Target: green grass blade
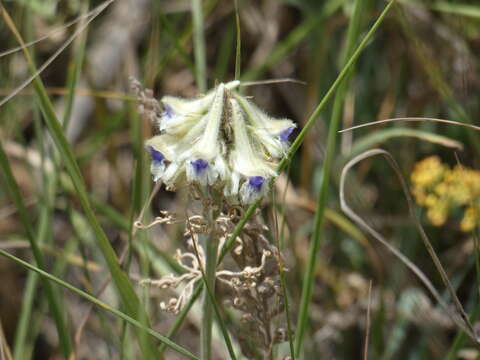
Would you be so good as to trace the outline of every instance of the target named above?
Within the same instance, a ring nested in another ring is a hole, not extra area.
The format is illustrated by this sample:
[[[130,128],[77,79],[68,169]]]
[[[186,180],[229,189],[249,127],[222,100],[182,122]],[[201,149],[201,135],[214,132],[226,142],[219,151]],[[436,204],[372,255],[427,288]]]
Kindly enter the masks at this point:
[[[214,73],[214,77],[215,81],[220,81],[226,79],[229,65],[233,51],[232,44],[235,38],[235,24],[231,23],[225,30],[225,32],[222,38],[218,52]]]
[[[473,301],[475,305],[473,310],[470,316],[471,323],[475,323],[480,315],[480,302],[478,301],[480,289],[480,255],[478,230],[476,228],[472,233],[474,241],[474,249],[475,259],[474,259],[476,274],[476,282],[477,288],[475,292],[475,297]],[[463,348],[465,343],[469,339],[464,331],[460,331],[455,338],[451,346],[445,359],[448,360],[453,360],[458,358],[458,351]],[[464,274],[466,277],[467,271]],[[458,286],[455,288],[458,289]]]
[[[98,299],[92,295],[56,277],[49,273],[44,271],[39,268],[28,263],[0,248],[0,255],[5,257],[21,265],[29,270],[34,271],[39,274],[42,278],[53,282],[73,292],[91,302],[101,308],[128,322],[130,324],[146,332],[162,342],[172,349],[192,360],[198,360],[198,358],[182,347],[170,341],[169,339],[150,328],[143,325],[138,321],[126,314],[112,307]]]
[[[39,277],[36,273],[30,273],[25,284],[21,310],[20,313],[20,318],[18,322],[15,334],[15,338],[13,351],[14,359],[19,360],[25,359],[25,350],[28,346],[27,336],[31,326],[31,319],[33,304],[37,289]]]
[[[241,35],[240,16],[239,11],[238,0],[234,1],[235,8],[235,12],[236,34],[236,46],[235,67],[235,79],[238,80],[240,79],[241,63]]]
[[[202,326],[207,326],[208,335],[206,336],[202,333],[202,353],[202,359],[211,359],[212,355],[211,343],[212,339],[212,334],[213,314],[209,314],[209,312],[214,312],[216,316],[231,359],[236,359],[235,353],[227,330],[218,308],[218,305],[215,299],[214,290],[216,275],[216,271],[217,265],[216,256],[218,248],[218,240],[213,238],[209,235],[201,234],[205,245],[206,260],[205,269],[200,267],[205,288],[205,297],[203,307],[204,314],[202,315],[208,314],[208,316],[204,316]],[[209,321],[209,324],[204,324]],[[203,341],[207,342],[204,345]],[[201,263],[199,258],[198,261]]]
[[[474,18],[475,19],[480,19],[480,6],[471,5],[467,4],[456,3],[452,3],[444,1],[437,1],[430,6],[430,8],[437,11],[455,15],[457,15]]]
[[[264,63],[255,68],[245,71],[241,81],[251,81],[259,78],[271,67],[282,60],[295,46],[307,37],[323,18],[321,17],[312,17],[303,23],[295,28],[286,38],[284,41],[275,47],[267,58]]]
[[[85,184],[72,150],[65,136],[62,126],[57,118],[52,104],[41,79],[37,77],[32,81],[35,91],[45,122],[74,186],[77,195],[86,217],[96,236],[97,243],[101,251],[106,262],[118,293],[129,315],[134,318],[142,318],[144,311],[128,277],[120,268],[116,254],[93,211],[89,201]],[[24,42],[21,36],[18,32],[13,22],[4,8],[2,6],[2,14],[8,26],[13,33],[20,45],[24,46]],[[36,68],[30,56],[28,49],[24,48],[24,54],[31,72],[36,73]],[[142,348],[144,354],[156,353],[156,349],[150,338],[148,349]]]
[[[216,276],[216,260],[218,244],[218,239],[214,236],[213,231],[209,234],[200,234],[199,237],[204,248],[205,256],[205,269],[201,269],[203,282],[206,285],[204,295],[202,307],[201,340],[201,360],[208,360],[212,358],[212,331],[214,307],[215,300],[212,291],[214,292]],[[210,210],[209,221],[213,222],[213,217]],[[201,264],[200,259],[199,262]]]
[[[414,51],[415,56],[417,57],[428,79],[431,86],[442,98],[446,104],[450,119],[456,121],[463,123],[474,124],[474,121],[465,108],[457,99],[457,95],[448,82],[445,75],[440,66],[437,59],[425,49],[426,44],[413,29],[412,26],[404,9],[399,7],[396,12],[398,16],[400,27],[405,34]],[[480,156],[480,135],[476,132],[470,131],[465,127],[463,130],[470,139],[470,144],[474,147],[477,157]]]
[[[189,40],[192,34],[192,28],[191,23],[187,23],[189,24],[185,27],[183,31],[180,31],[180,35],[177,35],[178,41],[173,49],[169,49],[169,51],[166,51],[165,54],[160,61],[158,68],[157,74],[162,73],[177,53],[181,53],[184,52],[179,50],[184,48]],[[205,16],[207,16],[215,6],[219,0],[209,0],[206,4],[204,11]],[[187,66],[189,66],[189,62],[187,62]]]
[[[298,357],[302,349],[304,337],[308,323],[308,315],[312,292],[315,279],[314,274],[317,262],[318,252],[322,238],[322,232],[325,210],[328,199],[328,192],[330,185],[330,175],[336,151],[337,138],[339,137],[338,131],[341,121],[344,99],[346,94],[348,83],[347,78],[338,88],[334,102],[331,120],[330,119],[327,141],[327,148],[323,165],[316,211],[314,221],[314,227],[310,244],[308,261],[303,282],[299,313],[297,321],[295,341],[295,352]],[[348,28],[345,52],[345,56],[342,62],[345,63],[347,57],[351,56],[358,38],[360,30],[360,22],[362,14],[363,5],[361,0],[356,0],[351,20]],[[345,78],[352,72],[353,67],[350,67],[348,73]]]
[[[168,17],[161,14],[160,16],[161,26],[163,33],[170,38],[173,43],[174,48],[171,52],[176,51],[181,58],[184,62],[188,69],[194,73],[195,71],[195,65],[191,58],[190,54],[186,50],[184,44],[185,41],[181,41],[186,37],[179,36],[178,31],[174,26],[168,19]],[[152,79],[148,79],[148,81],[152,81]],[[145,84],[149,87],[148,83]]]
[[[207,84],[206,57],[205,42],[204,29],[204,19],[202,5],[202,0],[192,0],[192,12],[194,49],[195,59],[195,73],[198,91],[202,93],[206,92],[207,88]]]
[[[14,350],[14,359],[27,359],[24,349],[32,346],[35,338],[31,332],[31,317],[39,278],[37,273],[30,272],[28,276],[22,301],[22,305],[15,335]],[[39,207],[41,209],[37,231],[37,237],[36,241],[39,247],[45,244],[47,240],[51,241],[52,238],[50,230],[51,226],[51,219],[53,208],[54,189],[56,185],[56,176],[49,177],[44,173],[43,197]]]
[[[6,154],[0,142],[0,165],[7,187],[9,193],[18,210],[19,215],[24,227],[36,262],[39,268],[45,268],[43,256],[37,243],[37,239],[34,234],[29,215],[26,208],[19,188],[12,171]],[[64,357],[67,359],[72,349],[69,333],[63,313],[59,305],[59,301],[56,297],[51,284],[45,281],[43,284],[53,317],[56,325],[60,343]]]
[[[463,149],[463,145],[459,142],[444,136],[424,131],[401,127],[403,128],[396,128],[377,130],[355,142],[352,147],[351,151],[348,155],[349,158],[353,158],[371,147],[387,141],[392,138],[401,137],[411,137],[430,142],[436,144],[461,150]]]
[[[77,39],[79,41],[74,43],[74,48],[72,52],[72,59],[70,63],[66,81],[67,85],[68,95],[65,101],[65,108],[63,116],[63,128],[67,130],[70,119],[74,101],[75,97],[75,91],[78,79],[82,66],[85,55],[86,43],[87,37],[87,33],[85,32]],[[83,10],[82,16],[88,12],[89,0],[88,0],[82,4]],[[84,25],[82,21],[79,23],[79,27]],[[87,29],[85,31],[88,31],[88,27]]]
[[[330,2],[326,4],[323,11],[319,14],[315,14],[315,16],[311,16],[301,24],[290,32],[287,37],[273,49],[266,59],[264,63],[256,67],[245,72],[241,80],[244,81],[251,81],[260,78],[267,70],[286,58],[289,53],[315,29],[317,28],[319,24],[336,11],[347,1],[345,0],[339,0],[341,1]]]
[[[141,213],[143,204],[148,202],[150,182],[150,176],[144,176],[146,170],[145,153],[143,141],[144,137],[141,124],[136,109],[130,102],[126,104],[131,121],[130,125],[131,131],[131,136],[136,162],[132,190],[133,188],[131,212],[129,223],[130,227],[128,233],[128,249],[127,260],[124,269],[128,273],[130,268],[132,257],[132,245],[134,241],[138,243],[138,247],[139,260],[142,276],[147,278],[149,266],[145,249],[148,242],[147,232],[136,233],[133,228],[134,218]],[[149,349],[148,344],[148,335],[144,333],[140,335],[140,339],[145,349]],[[142,312],[143,316],[140,319],[143,325],[148,326],[147,312]],[[143,287],[144,299],[148,299],[148,287]],[[153,359],[156,355],[152,353],[150,355]],[[148,304],[148,300],[144,303]]]
[[[276,244],[278,251],[283,252],[285,247],[285,228],[287,224],[285,219],[286,201],[286,197],[289,184],[288,183],[281,195],[281,203],[277,203],[275,191],[272,192],[272,202],[278,210],[278,215],[274,212],[274,224],[276,231],[275,237],[276,239]],[[293,337],[294,333],[292,323],[290,310],[288,289],[287,288],[285,265],[282,261],[279,264],[279,272],[281,285],[285,306],[285,316],[287,327],[287,335],[291,359],[295,360],[294,341]],[[285,171],[287,176],[290,176],[291,165],[290,163]],[[282,224],[278,223],[278,216],[282,219]]]
[[[296,138],[288,150],[286,155],[279,164],[277,168],[277,172],[283,171],[301,145],[308,132],[318,119],[320,114],[328,103],[339,86],[345,78],[356,61],[374,35],[396,0],[391,0],[382,12],[351,56],[331,86],[317,106]],[[254,214],[256,209],[261,202],[260,200],[250,205],[242,218],[236,226],[232,234],[227,241],[222,250],[217,263],[220,263],[230,250],[234,244],[236,239],[240,234],[243,228]],[[199,295],[196,290],[189,302],[184,311],[188,313],[188,310]],[[177,319],[173,328],[178,328],[182,323]],[[241,103],[241,98],[236,99]],[[182,310],[182,315],[185,313]]]
[[[290,147],[286,155],[279,164],[277,171],[279,172],[283,170],[296,152],[304,140],[304,139],[308,132],[318,119],[319,115],[324,109],[340,85],[347,76],[350,70],[373,36],[394,4],[396,0],[391,0],[382,12],[363,39],[344,66],[335,80],[315,109],[298,135]]]
[[[15,339],[13,351],[14,357],[17,360],[26,359],[24,350],[30,346],[29,341],[34,341],[29,339],[31,328],[31,320],[33,306],[38,285],[39,277],[37,273],[30,272],[26,282],[20,314],[15,334]],[[47,236],[48,217],[50,209],[46,207],[45,208],[40,216],[40,219],[38,227],[38,236],[37,241],[40,246],[44,243]]]

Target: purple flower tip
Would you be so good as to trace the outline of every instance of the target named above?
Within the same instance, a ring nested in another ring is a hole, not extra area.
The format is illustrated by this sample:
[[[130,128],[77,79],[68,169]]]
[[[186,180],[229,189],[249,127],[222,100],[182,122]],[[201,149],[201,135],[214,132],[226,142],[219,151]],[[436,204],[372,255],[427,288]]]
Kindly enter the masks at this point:
[[[251,176],[253,177],[249,177],[248,184],[251,188],[253,188],[256,192],[260,192],[265,181],[265,178],[261,176]]]
[[[291,127],[281,132],[279,136],[281,141],[284,142],[288,141],[289,136],[290,136],[294,129],[294,127]]]
[[[208,162],[202,159],[198,159],[198,160],[191,161],[191,165],[192,165],[197,175],[201,173],[206,170],[208,166]]]
[[[162,162],[165,158],[163,154],[159,151],[158,151],[151,146],[148,146],[147,149],[150,153],[153,162],[158,162],[158,163]]]
[[[169,104],[165,103],[163,103],[164,107],[164,111],[163,116],[167,117],[168,118],[172,118],[174,114],[174,110],[173,109]]]

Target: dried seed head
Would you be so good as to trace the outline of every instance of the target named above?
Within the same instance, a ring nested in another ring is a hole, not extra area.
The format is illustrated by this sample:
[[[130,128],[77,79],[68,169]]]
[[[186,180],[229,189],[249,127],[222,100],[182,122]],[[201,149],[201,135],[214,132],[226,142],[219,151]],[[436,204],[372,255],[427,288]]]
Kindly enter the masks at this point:
[[[257,289],[257,290],[261,296],[265,297],[269,297],[274,295],[274,290],[272,284],[271,284],[267,282],[264,282],[258,286]]]
[[[255,319],[253,318],[252,314],[246,313],[244,314],[242,314],[240,321],[245,322],[243,323],[251,322]]]

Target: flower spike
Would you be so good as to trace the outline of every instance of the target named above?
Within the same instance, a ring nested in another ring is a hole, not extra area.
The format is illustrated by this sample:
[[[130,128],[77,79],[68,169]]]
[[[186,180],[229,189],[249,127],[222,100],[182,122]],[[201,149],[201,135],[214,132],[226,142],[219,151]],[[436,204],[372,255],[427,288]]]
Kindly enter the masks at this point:
[[[163,112],[158,114],[153,121],[161,133],[147,141],[146,145],[152,159],[151,170],[154,181],[162,180],[171,190],[181,185],[194,183],[201,187],[211,186],[222,191],[233,203],[237,202],[249,204],[263,197],[268,191],[269,180],[277,175],[275,171],[276,163],[286,152],[289,138],[296,126],[290,119],[274,119],[234,90],[240,85],[240,81],[233,81],[225,84],[222,83],[202,97],[194,99],[184,99],[176,97],[166,96],[161,100]]]

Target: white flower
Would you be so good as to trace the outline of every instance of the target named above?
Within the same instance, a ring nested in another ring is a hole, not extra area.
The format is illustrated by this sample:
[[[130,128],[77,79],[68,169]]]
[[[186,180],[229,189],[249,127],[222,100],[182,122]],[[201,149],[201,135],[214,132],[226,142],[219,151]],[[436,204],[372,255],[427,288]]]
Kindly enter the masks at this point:
[[[151,171],[155,182],[161,180],[172,189],[183,183],[195,183],[203,187],[210,186],[222,191],[227,196],[240,201],[245,204],[251,203],[259,199],[268,192],[268,184],[271,178],[276,176],[275,161],[284,155],[288,145],[288,137],[296,126],[291,120],[285,119],[278,120],[269,116],[234,90],[240,84],[237,80],[226,84],[221,84],[201,98],[190,100],[167,96],[161,100],[164,112],[154,120],[161,133],[146,142],[147,147],[152,157]]]
[[[260,148],[260,145],[255,138],[249,135],[245,116],[236,99],[230,99],[234,137],[234,144],[230,156],[230,163],[233,173],[236,174],[232,179],[232,194],[238,193],[238,187],[242,176],[245,180],[240,189],[240,196],[243,203],[251,203],[263,196],[267,187],[266,179],[277,175],[273,168],[273,164],[267,161]]]
[[[149,151],[152,159],[151,161],[151,165],[150,169],[155,181],[162,177],[165,171],[166,166],[165,165],[165,158],[163,154],[152,146],[146,146]]]
[[[279,158],[283,156],[288,147],[288,138],[296,126],[290,119],[276,119],[269,116],[255,105],[246,99],[240,96],[235,96],[244,111],[251,122],[249,128],[265,148],[268,153],[274,158]]]

